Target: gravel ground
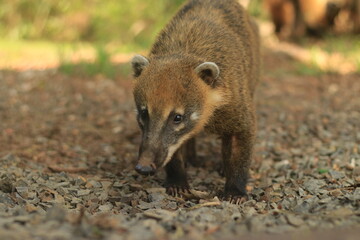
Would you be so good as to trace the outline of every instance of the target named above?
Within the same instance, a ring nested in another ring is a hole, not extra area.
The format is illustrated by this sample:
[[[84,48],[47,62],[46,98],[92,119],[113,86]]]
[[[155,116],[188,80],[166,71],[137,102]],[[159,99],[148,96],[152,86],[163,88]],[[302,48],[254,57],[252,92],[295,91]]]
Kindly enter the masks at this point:
[[[360,74],[344,75],[327,74],[315,76],[301,76],[293,73],[294,62],[285,55],[265,52],[264,78],[257,91],[258,137],[249,186],[250,200],[239,206],[219,201],[217,194],[224,184],[224,178],[219,174],[220,156],[219,140],[211,136],[203,135],[197,146],[201,161],[201,167],[188,167],[189,181],[193,189],[192,193],[182,198],[176,198],[166,195],[162,184],[165,173],[159,172],[155,177],[145,177],[135,174],[134,168],[140,137],[133,110],[130,79],[107,80],[100,76],[89,79],[64,76],[53,70],[17,72],[0,71],[0,239],[220,239],[232,239],[242,236],[247,239],[301,239],[336,238],[358,239],[360,228]]]

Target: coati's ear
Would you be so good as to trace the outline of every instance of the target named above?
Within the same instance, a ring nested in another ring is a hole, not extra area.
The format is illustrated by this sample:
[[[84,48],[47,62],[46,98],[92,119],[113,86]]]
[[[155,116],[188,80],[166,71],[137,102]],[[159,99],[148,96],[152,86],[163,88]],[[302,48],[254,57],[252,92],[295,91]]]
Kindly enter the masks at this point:
[[[132,58],[131,62],[133,70],[133,74],[135,78],[136,77],[140,76],[144,68],[149,64],[149,60],[143,56],[139,55],[136,55]]]
[[[205,83],[206,83],[212,87],[215,87],[216,85],[216,79],[219,77],[220,71],[219,67],[214,63],[212,62],[204,62],[195,68],[195,72],[199,75],[199,77],[203,79]]]

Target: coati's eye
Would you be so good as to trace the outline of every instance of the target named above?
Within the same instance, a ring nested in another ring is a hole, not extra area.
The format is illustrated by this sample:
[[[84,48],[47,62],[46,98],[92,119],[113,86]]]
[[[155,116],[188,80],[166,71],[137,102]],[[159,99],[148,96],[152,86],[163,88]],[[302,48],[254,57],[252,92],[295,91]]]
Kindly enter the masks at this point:
[[[183,118],[183,116],[179,114],[176,114],[173,120],[174,123],[177,124],[181,123],[181,122]]]
[[[140,127],[144,126],[147,121],[148,117],[149,117],[148,112],[146,108],[141,108],[138,112],[137,120],[138,120]]]
[[[147,109],[141,109],[139,115],[140,113],[140,117],[143,121],[144,120],[147,118],[148,114],[148,113]]]

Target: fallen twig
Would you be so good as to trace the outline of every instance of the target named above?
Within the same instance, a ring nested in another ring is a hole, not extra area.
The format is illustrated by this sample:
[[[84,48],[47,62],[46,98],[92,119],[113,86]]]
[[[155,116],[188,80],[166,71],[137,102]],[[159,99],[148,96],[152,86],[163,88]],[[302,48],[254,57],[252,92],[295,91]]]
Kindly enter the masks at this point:
[[[88,170],[88,168],[86,167],[77,167],[79,168],[73,167],[63,167],[52,165],[54,166],[48,166],[49,169],[53,172],[62,172],[75,173],[84,172]]]
[[[196,205],[187,209],[188,210],[193,210],[198,209],[204,207],[217,206],[221,205],[221,202],[204,202],[206,203],[198,204]]]
[[[185,192],[181,192],[182,197],[184,197],[186,199],[208,199],[210,198],[210,194],[207,192],[198,191],[193,189],[189,189],[191,190]]]

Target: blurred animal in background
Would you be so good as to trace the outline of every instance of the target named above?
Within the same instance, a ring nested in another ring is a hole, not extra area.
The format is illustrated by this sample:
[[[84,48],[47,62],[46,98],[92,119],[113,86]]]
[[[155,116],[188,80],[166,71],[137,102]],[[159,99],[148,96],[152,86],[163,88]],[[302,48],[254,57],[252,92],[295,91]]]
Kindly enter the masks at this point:
[[[246,9],[247,9],[250,2],[250,0],[238,0],[239,3]]]
[[[355,33],[360,34],[360,0],[333,0],[333,4],[334,8],[338,8],[339,10],[337,15],[335,19],[335,30],[338,32],[349,32],[351,31]]]
[[[320,36],[327,32],[331,31],[337,33],[351,32],[356,33],[360,33],[360,0],[264,0],[265,7],[268,11],[275,26],[275,33],[281,40],[294,39],[307,35],[316,36]]]

